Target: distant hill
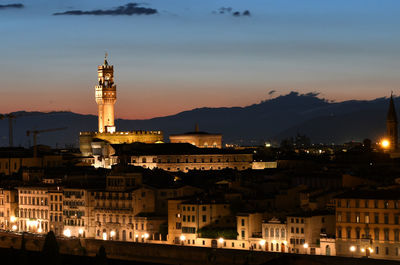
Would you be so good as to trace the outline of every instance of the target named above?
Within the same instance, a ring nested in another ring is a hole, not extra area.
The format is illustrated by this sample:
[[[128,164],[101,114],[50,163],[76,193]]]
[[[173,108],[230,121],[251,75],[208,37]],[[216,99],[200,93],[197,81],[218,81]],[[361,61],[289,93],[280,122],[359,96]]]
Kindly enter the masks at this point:
[[[281,139],[300,133],[308,135],[314,143],[341,143],[352,140],[361,141],[365,138],[378,139],[385,133],[385,121],[389,98],[380,98],[368,101],[353,100],[341,102],[330,102],[313,93],[305,94],[291,93],[245,107],[219,108],[199,108],[169,116],[161,117],[145,120],[133,120],[117,119],[116,124],[118,130],[162,130],[166,135],[193,131],[195,123],[199,124],[201,130],[223,134],[225,142],[231,142],[247,144],[260,144],[267,139],[279,143]],[[32,139],[26,136],[26,130],[69,127],[65,130],[46,133],[38,135],[38,143],[43,144],[62,147],[66,144],[78,146],[78,136],[80,131],[95,131],[97,127],[97,116],[91,115],[85,115],[69,112],[53,112],[49,113],[33,112],[17,112],[18,117],[14,123],[14,145],[30,146]],[[0,120],[0,146],[8,146],[8,120]],[[400,99],[395,97],[395,104],[400,108]]]

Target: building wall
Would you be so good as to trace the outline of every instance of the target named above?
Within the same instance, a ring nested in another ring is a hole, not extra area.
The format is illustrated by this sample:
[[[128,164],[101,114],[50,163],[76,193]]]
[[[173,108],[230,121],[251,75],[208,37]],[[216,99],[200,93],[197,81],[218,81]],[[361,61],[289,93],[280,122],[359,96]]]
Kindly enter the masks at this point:
[[[207,154],[197,155],[168,155],[146,156],[132,156],[130,160],[132,165],[153,169],[154,168],[159,168],[168,171],[176,172],[179,171],[187,172],[190,170],[219,170],[227,168],[240,170],[244,170],[252,168],[253,157],[252,154]]]
[[[369,255],[373,258],[392,259],[399,259],[400,255],[400,241],[399,237],[400,223],[399,224],[400,214],[399,203],[397,200],[367,199],[357,199],[350,198],[346,199],[336,199],[336,246],[337,254],[343,256],[351,256],[360,257]],[[354,251],[349,250],[354,245]]]
[[[287,225],[286,223],[276,222],[268,222],[262,224],[262,237],[265,241],[265,245],[264,247],[266,251],[281,252],[289,252],[288,243],[288,236]]]
[[[60,236],[63,235],[64,226],[63,223],[63,194],[61,189],[55,189],[53,190],[49,190],[49,199],[50,207],[49,212],[50,218],[49,216],[50,222],[50,230],[54,232],[56,236]]]
[[[18,187],[19,205],[19,230],[22,231],[38,233],[46,233],[50,230],[49,221],[49,199],[48,188],[42,187]]]
[[[89,208],[88,206],[89,202],[89,198],[88,191],[84,189],[76,189],[66,188],[63,192],[63,218],[64,230],[71,236],[78,237],[82,237],[91,236],[88,232],[89,220]]]
[[[11,175],[14,173],[18,173],[21,167],[29,168],[30,167],[57,167],[63,165],[62,156],[55,155],[53,156],[47,156],[34,158],[32,157],[28,157],[18,158],[14,157],[6,158],[0,158],[0,174]]]
[[[200,148],[222,148],[222,135],[220,134],[182,134],[180,135],[170,135],[170,143],[189,143],[196,146]]]
[[[16,190],[0,189],[0,229],[9,230],[16,230],[12,228],[14,225],[18,225],[18,194]]]

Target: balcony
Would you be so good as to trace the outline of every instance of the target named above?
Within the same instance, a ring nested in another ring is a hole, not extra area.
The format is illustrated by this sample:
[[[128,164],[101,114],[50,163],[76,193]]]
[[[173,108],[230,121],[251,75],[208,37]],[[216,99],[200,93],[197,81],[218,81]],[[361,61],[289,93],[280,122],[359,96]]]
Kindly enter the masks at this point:
[[[251,237],[254,238],[262,238],[262,232],[253,232]]]

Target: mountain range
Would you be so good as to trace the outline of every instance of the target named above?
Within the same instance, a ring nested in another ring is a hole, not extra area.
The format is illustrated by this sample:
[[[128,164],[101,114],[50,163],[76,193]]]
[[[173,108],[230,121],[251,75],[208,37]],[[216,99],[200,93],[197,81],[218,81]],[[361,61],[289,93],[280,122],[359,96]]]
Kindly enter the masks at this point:
[[[166,142],[169,134],[183,133],[194,130],[195,124],[199,124],[200,130],[213,133],[223,133],[224,143],[234,143],[248,145],[258,145],[268,141],[277,144],[284,138],[294,136],[298,133],[308,135],[313,143],[333,143],[338,144],[350,141],[361,141],[366,138],[377,141],[384,136],[386,128],[386,116],[389,103],[389,98],[379,98],[372,100],[351,100],[340,102],[333,102],[322,98],[316,93],[300,94],[296,91],[248,106],[242,107],[199,108],[178,113],[174,115],[143,120],[116,119],[117,130],[121,131],[138,130],[160,130],[164,132]],[[71,112],[30,112],[21,111],[12,113],[18,117],[13,120],[14,146],[32,146],[32,136],[27,136],[27,130],[39,130],[53,128],[67,128],[62,130],[38,134],[38,144],[62,147],[66,145],[78,147],[79,143],[78,136],[80,131],[97,131],[97,116],[79,114]],[[8,120],[3,118],[0,122],[0,146],[8,146]],[[400,98],[394,98],[396,106],[400,106]]]

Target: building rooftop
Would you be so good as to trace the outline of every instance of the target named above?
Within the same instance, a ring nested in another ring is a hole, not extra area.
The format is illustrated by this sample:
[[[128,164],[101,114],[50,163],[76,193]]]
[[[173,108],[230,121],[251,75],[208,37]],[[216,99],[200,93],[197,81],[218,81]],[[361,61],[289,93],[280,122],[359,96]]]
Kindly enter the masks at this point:
[[[345,192],[336,196],[335,198],[348,199],[389,199],[396,200],[400,199],[400,189],[397,188],[395,189],[386,190],[382,189],[371,190],[373,189],[365,190],[358,190]]]

